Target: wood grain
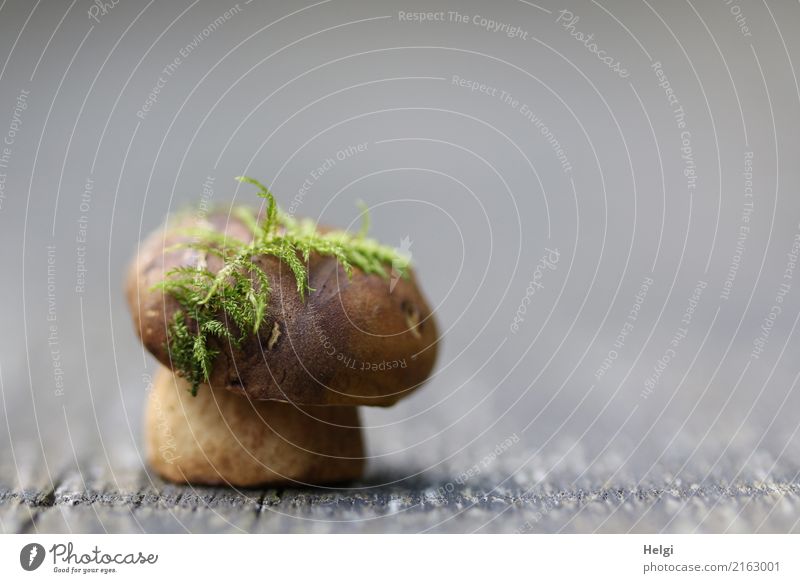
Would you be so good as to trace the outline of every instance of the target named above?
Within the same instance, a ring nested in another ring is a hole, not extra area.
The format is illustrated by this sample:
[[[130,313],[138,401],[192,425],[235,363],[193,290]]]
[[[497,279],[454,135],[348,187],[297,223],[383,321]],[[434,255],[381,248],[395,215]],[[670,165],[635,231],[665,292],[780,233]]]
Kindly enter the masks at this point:
[[[696,529],[700,532],[798,532],[800,483],[783,482],[695,487],[599,488],[595,490],[539,488],[527,493],[522,486],[492,488],[489,484],[499,476],[488,476],[478,484],[465,485],[416,478],[374,488],[369,484],[385,482],[392,476],[375,476],[373,481],[335,489],[266,489],[240,490],[170,485],[137,469],[109,474],[99,464],[88,462],[58,474],[51,484],[39,473],[39,487],[19,488],[0,484],[0,529],[7,533],[61,533],[302,532],[649,532],[683,532]],[[2,480],[13,475],[5,465]],[[37,471],[26,468],[29,477]]]

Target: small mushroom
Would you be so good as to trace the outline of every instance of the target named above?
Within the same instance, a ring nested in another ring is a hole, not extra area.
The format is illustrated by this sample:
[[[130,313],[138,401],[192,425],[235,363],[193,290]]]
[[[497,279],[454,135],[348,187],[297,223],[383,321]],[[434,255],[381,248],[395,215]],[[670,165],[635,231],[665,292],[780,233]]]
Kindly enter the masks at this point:
[[[363,444],[356,405],[390,406],[420,387],[431,373],[437,355],[438,333],[436,322],[410,268],[402,264],[395,251],[365,237],[365,227],[357,236],[321,228],[280,215],[271,192],[256,182],[268,203],[266,217],[260,224],[251,210],[236,208],[201,218],[183,214],[147,238],[127,274],[126,293],[136,332],[161,365],[146,410],[145,432],[149,465],[164,478],[178,482],[248,486],[293,482],[323,484],[359,478],[363,470]]]
[[[204,385],[194,398],[186,381],[162,366],[155,376],[147,406],[145,420],[146,450],[150,466],[161,476],[174,482],[213,485],[232,485],[242,487],[286,483],[318,485],[352,480],[360,477],[364,466],[364,454],[358,412],[356,407],[320,407],[300,408],[290,404],[267,401],[252,401],[224,390],[214,390]]]

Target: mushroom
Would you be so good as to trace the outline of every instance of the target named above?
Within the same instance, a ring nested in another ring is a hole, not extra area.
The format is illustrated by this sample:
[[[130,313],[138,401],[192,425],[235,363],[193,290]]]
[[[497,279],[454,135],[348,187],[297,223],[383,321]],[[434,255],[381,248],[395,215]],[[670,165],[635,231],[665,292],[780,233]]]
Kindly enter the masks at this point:
[[[395,251],[365,237],[365,228],[355,235],[318,226],[280,214],[269,190],[249,178],[269,203],[260,222],[254,211],[241,206],[203,216],[181,214],[146,239],[128,272],[126,292],[135,328],[145,347],[173,374],[160,373],[148,408],[147,429],[150,463],[159,474],[170,480],[241,485],[291,480],[320,483],[356,477],[361,471],[361,440],[356,405],[390,406],[425,383],[435,363],[439,333],[432,312],[418,286],[413,272]],[[159,453],[169,442],[167,429],[175,443],[167,457],[179,456],[180,463],[171,463]],[[239,443],[233,454],[220,453]]]

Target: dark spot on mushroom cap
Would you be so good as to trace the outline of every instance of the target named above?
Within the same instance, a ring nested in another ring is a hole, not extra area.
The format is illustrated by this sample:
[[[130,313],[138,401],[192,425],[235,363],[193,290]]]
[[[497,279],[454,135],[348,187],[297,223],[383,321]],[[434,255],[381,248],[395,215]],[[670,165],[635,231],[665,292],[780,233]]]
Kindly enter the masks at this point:
[[[417,337],[421,339],[422,326],[423,324],[420,320],[420,315],[419,310],[413,302],[409,300],[403,300],[401,304],[401,308],[404,313],[406,323],[410,332]]]

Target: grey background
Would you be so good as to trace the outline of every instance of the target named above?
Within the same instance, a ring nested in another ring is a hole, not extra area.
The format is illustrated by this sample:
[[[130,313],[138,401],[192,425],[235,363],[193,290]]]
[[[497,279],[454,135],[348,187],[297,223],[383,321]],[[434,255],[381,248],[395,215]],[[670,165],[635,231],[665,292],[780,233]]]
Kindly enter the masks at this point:
[[[800,229],[798,80],[800,6],[793,2],[437,2],[192,2],[121,1],[94,22],[90,2],[7,1],[0,5],[0,140],[15,130],[0,208],[0,388],[4,415],[0,416],[6,530],[307,530],[594,531],[797,531],[798,411],[796,336],[800,274],[783,279],[793,242]],[[363,142],[367,151],[337,162],[296,204],[296,213],[345,227],[356,221],[359,198],[372,207],[373,235],[395,246],[408,235],[416,268],[444,332],[438,369],[427,387],[392,409],[364,411],[371,462],[365,482],[333,492],[231,493],[178,489],[147,478],[141,460],[140,419],[153,364],[134,337],[121,292],[123,274],[138,242],[170,212],[203,201],[203,182],[213,178],[212,202],[255,199],[231,178],[246,173],[267,182],[287,209],[311,171],[343,149]],[[685,113],[697,178],[695,190],[688,190],[680,131],[652,65],[659,61]],[[687,332],[651,395],[641,393],[676,332],[698,281],[707,283]],[[607,374],[594,378],[632,308],[642,280],[653,279],[637,321]],[[630,72],[618,77],[556,20],[563,9],[580,18],[574,25]],[[560,250],[558,267],[545,272],[516,334],[510,325],[547,248]],[[753,208],[746,236],[737,252],[745,202],[744,153],[753,152]],[[791,284],[759,359],[750,355],[783,282]],[[469,22],[401,22],[399,11],[459,11]],[[262,523],[220,518],[210,499],[257,509]],[[548,138],[521,112],[522,103],[542,120],[563,149],[572,169],[565,172]],[[53,247],[56,344],[49,347],[48,246]],[[76,291],[81,215],[87,224],[86,288]],[[512,38],[472,23],[477,14],[521,29],[526,38]],[[453,75],[498,89],[494,96],[457,86]],[[161,75],[166,81],[149,113],[136,117]],[[341,523],[327,495],[358,509]],[[741,253],[729,299],[720,296],[736,254]],[[53,348],[60,350],[65,390],[57,392]],[[192,497],[206,513],[180,515],[181,504]],[[517,442],[488,463],[481,461],[510,436]],[[207,36],[201,31],[235,5],[234,14]],[[135,513],[144,499],[170,518]],[[88,179],[94,183],[88,209],[80,207]],[[13,113],[21,92],[29,92],[20,116]],[[202,39],[185,59],[180,52],[199,35]],[[170,75],[161,71],[178,56],[182,61]],[[99,516],[92,504],[104,504],[114,512]],[[748,36],[737,26],[737,13],[746,19]],[[520,105],[504,103],[499,92],[509,93]]]

